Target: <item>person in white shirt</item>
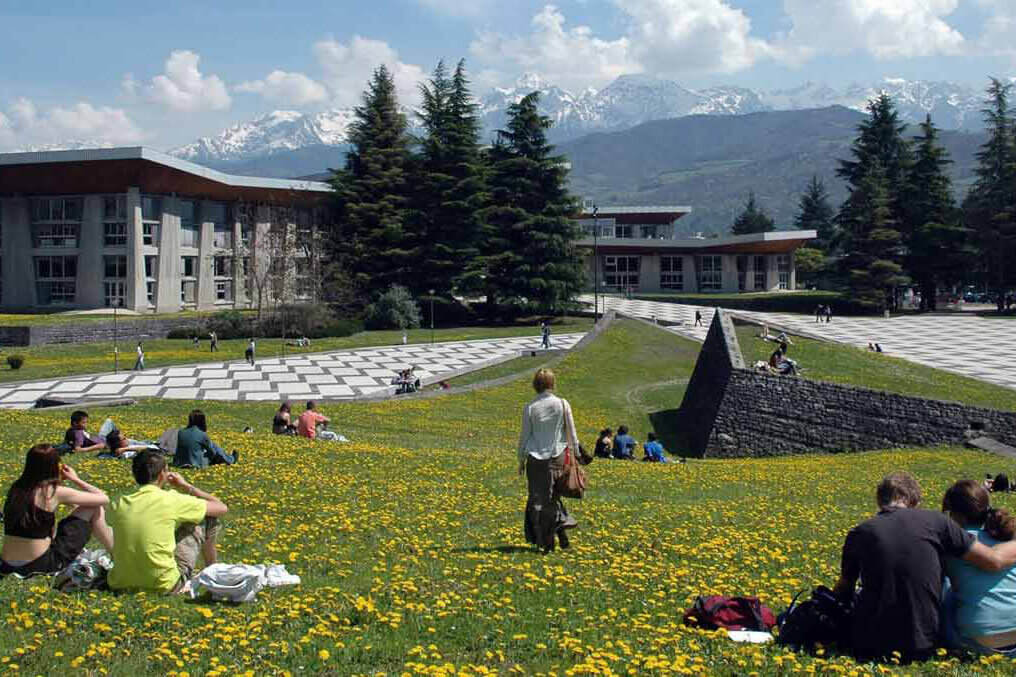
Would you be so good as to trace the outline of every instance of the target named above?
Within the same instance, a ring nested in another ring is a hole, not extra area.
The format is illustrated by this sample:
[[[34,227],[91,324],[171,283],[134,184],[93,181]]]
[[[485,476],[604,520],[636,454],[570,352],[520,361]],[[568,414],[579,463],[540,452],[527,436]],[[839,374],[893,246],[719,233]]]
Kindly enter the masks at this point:
[[[144,361],[145,356],[142,344],[139,340],[136,349],[136,361],[133,370],[144,370],[145,366]]]
[[[538,395],[523,409],[521,432],[518,449],[518,474],[527,476],[528,494],[525,515],[525,534],[527,541],[547,552],[555,549],[555,534],[559,538],[561,548],[568,548],[570,543],[565,530],[577,526],[577,522],[569,515],[555,489],[555,480],[564,472],[565,449],[569,448],[572,455],[571,462],[576,462],[578,444],[572,412],[568,402],[554,394],[555,376],[551,370],[543,368],[536,372],[532,384]]]

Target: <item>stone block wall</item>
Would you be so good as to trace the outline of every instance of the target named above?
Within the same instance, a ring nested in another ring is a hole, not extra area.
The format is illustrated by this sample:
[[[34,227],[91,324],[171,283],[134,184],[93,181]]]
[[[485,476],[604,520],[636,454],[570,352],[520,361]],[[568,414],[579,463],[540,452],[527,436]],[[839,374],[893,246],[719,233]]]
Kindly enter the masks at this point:
[[[165,338],[170,331],[177,328],[192,329],[204,324],[202,318],[190,317],[185,318],[133,319],[118,322],[115,333],[113,321],[84,320],[76,324],[72,323],[42,326],[32,326],[0,327],[0,346],[6,347],[31,346],[57,343],[84,343],[106,341],[112,341],[115,335],[124,342],[148,339]]]

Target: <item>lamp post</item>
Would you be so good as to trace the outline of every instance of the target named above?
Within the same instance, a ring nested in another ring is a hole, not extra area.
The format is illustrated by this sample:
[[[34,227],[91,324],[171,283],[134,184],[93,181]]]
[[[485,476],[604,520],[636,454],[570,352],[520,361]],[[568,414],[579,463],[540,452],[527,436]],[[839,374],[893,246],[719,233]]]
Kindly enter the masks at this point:
[[[594,324],[598,323],[599,273],[598,240],[598,208],[595,204],[593,207],[594,233]]]
[[[435,292],[434,288],[429,290],[430,298],[430,322],[431,344],[435,343],[434,342],[434,296]]]
[[[117,310],[121,303],[121,299],[116,295],[113,299],[113,303],[114,335],[114,374],[118,373],[118,333]]]

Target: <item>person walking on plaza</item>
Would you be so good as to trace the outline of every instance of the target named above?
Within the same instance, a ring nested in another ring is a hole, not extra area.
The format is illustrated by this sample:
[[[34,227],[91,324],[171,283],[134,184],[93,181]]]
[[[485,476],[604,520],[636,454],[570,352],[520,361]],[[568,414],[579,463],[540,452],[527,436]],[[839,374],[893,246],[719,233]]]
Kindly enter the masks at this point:
[[[830,304],[825,304],[825,319],[826,323],[831,322],[832,313],[832,309]]]
[[[217,334],[214,330],[209,333],[210,341],[210,352],[218,352],[218,339]]]
[[[254,366],[255,362],[255,341],[252,337],[249,342],[245,351],[245,359],[249,365]]]
[[[139,341],[136,348],[136,361],[132,370],[143,371],[145,367],[144,362],[145,355],[142,343],[143,342]]]
[[[818,304],[815,309],[814,313],[815,317],[815,323],[820,323],[822,316],[824,312],[824,308],[822,304]]]
[[[559,539],[561,548],[568,548],[570,543],[566,530],[577,526],[577,522],[567,512],[556,489],[556,480],[565,473],[566,453],[572,456],[567,462],[578,462],[574,451],[579,448],[571,407],[568,402],[554,394],[555,376],[551,369],[541,368],[535,373],[532,386],[538,395],[523,408],[521,430],[518,447],[518,474],[527,476],[528,492],[524,522],[525,540],[547,553],[555,549],[555,536]]]
[[[551,331],[550,325],[548,321],[544,320],[541,324],[542,348],[545,349],[550,349],[551,345],[550,341]]]
[[[699,327],[697,326],[702,326],[702,316],[701,311],[697,310],[695,312],[695,319],[694,326]]]

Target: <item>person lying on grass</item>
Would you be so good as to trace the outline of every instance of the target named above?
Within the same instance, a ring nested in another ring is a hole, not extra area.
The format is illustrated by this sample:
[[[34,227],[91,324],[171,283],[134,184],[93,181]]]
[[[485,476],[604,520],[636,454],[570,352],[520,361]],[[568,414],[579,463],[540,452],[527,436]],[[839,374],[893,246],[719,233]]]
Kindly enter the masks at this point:
[[[220,527],[217,519],[227,513],[228,507],[217,497],[188,483],[181,474],[167,471],[165,457],[159,452],[144,450],[132,459],[132,473],[139,487],[135,492],[118,497],[110,503],[109,520],[113,532],[112,553],[115,567],[109,572],[108,583],[113,590],[138,590],[162,593],[179,593],[194,574],[200,554],[206,566],[217,562],[217,543]],[[178,491],[164,489],[167,484]]]
[[[878,513],[849,532],[843,545],[840,578],[833,591],[844,601],[855,600],[849,631],[850,645],[856,657],[862,662],[890,658],[896,652],[900,661],[922,660],[933,656],[939,637],[943,573],[947,557],[958,558],[980,570],[998,572],[1016,565],[1016,540],[990,547],[979,541],[943,513],[918,509],[921,499],[921,489],[916,479],[907,472],[895,472],[886,476],[875,490]],[[859,578],[863,584],[855,599],[855,587]]]

